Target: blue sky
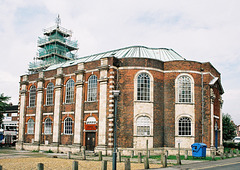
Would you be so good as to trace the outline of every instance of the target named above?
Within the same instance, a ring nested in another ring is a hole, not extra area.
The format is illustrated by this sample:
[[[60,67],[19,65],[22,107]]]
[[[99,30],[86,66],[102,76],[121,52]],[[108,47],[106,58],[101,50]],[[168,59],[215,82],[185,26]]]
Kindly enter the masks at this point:
[[[125,0],[118,1],[114,0],[93,0],[89,1],[77,0],[40,0],[36,1],[28,0],[0,0],[0,55],[2,64],[0,68],[0,92],[12,97],[12,103],[18,104],[19,79],[20,75],[25,74],[28,68],[28,63],[36,57],[38,36],[42,36],[42,29],[47,28],[54,25],[57,14],[60,14],[62,26],[73,31],[73,39],[78,40],[79,44],[78,57],[134,45],[141,45],[151,47],[161,47],[172,48],[186,59],[204,62],[211,62],[214,66],[222,75],[222,83],[225,93],[223,96],[224,101],[223,112],[230,114],[236,124],[240,124],[239,109],[240,111],[240,50],[239,46],[240,34],[240,24],[239,20],[240,16],[240,1],[236,0],[197,0],[193,1],[187,0],[133,0],[129,1]]]

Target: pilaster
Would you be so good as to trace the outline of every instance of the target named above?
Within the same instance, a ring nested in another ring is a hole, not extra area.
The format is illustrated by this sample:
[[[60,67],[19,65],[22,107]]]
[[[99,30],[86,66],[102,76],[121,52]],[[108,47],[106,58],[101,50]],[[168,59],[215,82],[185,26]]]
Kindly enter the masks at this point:
[[[24,139],[25,129],[25,116],[26,100],[26,95],[28,82],[28,78],[27,75],[24,75],[21,82],[20,83],[21,88],[20,93],[20,103],[19,120],[19,125],[18,138],[18,142],[16,148],[18,150],[22,150],[23,148]]]
[[[84,63],[80,63],[79,65],[78,63],[78,70],[75,72],[76,76],[76,84],[75,82],[76,88],[76,97],[75,114],[75,120],[74,135],[74,144],[77,145],[81,146],[82,144],[82,130],[83,124],[82,126],[83,114],[83,87],[84,81],[83,83],[84,69]]]
[[[39,75],[39,77],[37,81],[37,94],[36,111],[35,128],[35,133],[34,140],[35,144],[40,145],[41,138],[42,122],[41,124],[42,120],[42,113],[43,97],[43,93],[44,81],[43,76],[44,76],[43,72],[40,72]]]
[[[211,105],[210,103],[211,107],[210,105],[211,115],[211,147],[214,147],[214,105],[215,95],[213,90],[211,87],[210,92],[210,99]]]
[[[61,120],[61,109],[62,91],[62,79],[63,77],[62,68],[58,68],[57,71],[57,75],[55,76],[56,80],[55,89],[55,93],[54,110],[54,115],[53,132],[53,145],[55,146],[59,146],[60,142],[60,134],[61,128],[60,130]]]

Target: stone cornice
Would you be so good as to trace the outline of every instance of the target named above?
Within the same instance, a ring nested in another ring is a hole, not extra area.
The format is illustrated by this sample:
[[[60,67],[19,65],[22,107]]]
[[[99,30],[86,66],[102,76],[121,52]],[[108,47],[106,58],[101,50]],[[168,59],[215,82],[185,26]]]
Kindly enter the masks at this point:
[[[39,92],[43,91],[43,88],[37,88],[37,92]]]
[[[44,78],[39,78],[38,77],[37,82],[44,82]]]
[[[62,74],[57,74],[53,77],[58,78],[63,78],[65,76]]]
[[[20,90],[20,94],[26,94],[27,91],[25,90]]]
[[[104,77],[102,78],[101,77],[98,81],[101,83],[102,82],[107,82],[108,80],[108,78]]]
[[[29,83],[29,81],[22,81],[21,80],[20,85],[28,85]]]
[[[103,65],[96,68],[99,70],[108,70],[109,69],[109,65]]]
[[[78,81],[75,83],[76,86],[81,85],[85,84],[84,83],[84,81],[80,81],[82,80]]]
[[[76,76],[77,75],[80,74],[84,74],[86,70],[79,70],[75,71]]]
[[[55,85],[55,87],[53,88],[57,89],[62,88],[63,85]]]

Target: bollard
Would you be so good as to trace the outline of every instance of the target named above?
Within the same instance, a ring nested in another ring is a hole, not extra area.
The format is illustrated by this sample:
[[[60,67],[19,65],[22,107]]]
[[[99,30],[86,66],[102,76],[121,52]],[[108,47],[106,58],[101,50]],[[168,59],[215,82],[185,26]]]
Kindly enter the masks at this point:
[[[148,140],[146,140],[146,155],[148,158]]]
[[[150,149],[148,152],[148,158],[150,158]]]
[[[181,165],[181,159],[179,154],[177,154],[176,157],[177,161],[177,165]]]
[[[163,164],[165,155],[164,153],[161,153],[161,163],[163,166],[164,162]]]
[[[40,163],[38,163],[37,168],[39,170],[44,170],[44,164]]]
[[[229,154],[226,152],[225,154],[226,158],[229,158]]]
[[[214,151],[211,151],[211,157],[212,161],[215,161],[215,155]]]
[[[0,170],[2,170],[2,166],[0,164]]]
[[[99,151],[99,161],[102,161],[102,151]]]
[[[185,160],[189,159],[188,158],[188,150],[185,150]]]
[[[230,151],[231,157],[234,157],[234,154],[232,148]]]
[[[101,170],[107,170],[107,162],[108,161],[104,160],[102,162]]]
[[[77,161],[73,161],[72,166],[72,170],[78,170],[78,162]]]
[[[69,150],[67,153],[67,159],[71,159],[71,152]]]
[[[236,149],[236,154],[238,158],[239,155],[239,151],[240,150]]]
[[[135,157],[134,156],[134,152],[135,151],[131,150],[131,158]]]
[[[117,152],[117,156],[118,162],[121,162],[121,152],[119,152],[121,151]]]
[[[180,143],[178,143],[178,155],[180,155]]]
[[[167,159],[166,155],[162,154],[163,158],[161,159],[163,160],[162,164],[163,168],[167,167]]]
[[[148,157],[144,157],[144,169],[149,169],[149,161]]]
[[[130,159],[128,158],[126,159],[125,160],[125,170],[131,170]]]
[[[168,159],[168,150],[167,151],[166,149],[165,154]]]
[[[84,148],[82,152],[82,156],[83,158],[81,159],[86,160],[86,153]]]
[[[220,157],[222,159],[224,159],[224,153],[221,152]]]
[[[138,163],[142,163],[142,153],[139,152],[138,155]]]

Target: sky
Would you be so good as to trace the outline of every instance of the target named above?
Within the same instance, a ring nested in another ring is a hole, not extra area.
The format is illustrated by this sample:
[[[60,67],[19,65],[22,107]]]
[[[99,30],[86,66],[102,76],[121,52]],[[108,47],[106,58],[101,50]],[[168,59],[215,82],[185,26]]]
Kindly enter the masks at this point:
[[[73,40],[78,40],[79,48],[77,55],[79,57],[121,48],[129,46],[139,45],[156,48],[171,48],[188,60],[204,62],[211,62],[214,67],[221,73],[222,83],[225,92],[223,96],[223,113],[229,113],[236,124],[240,124],[240,87],[240,19],[240,0],[139,0],[65,0],[0,0],[0,56],[1,60],[0,75],[0,93],[11,97],[11,102],[18,105],[19,87],[20,76],[27,73],[28,65],[37,55],[37,41],[38,37],[43,35],[43,29],[54,26],[56,17],[59,13],[61,20],[61,26],[73,31]]]

